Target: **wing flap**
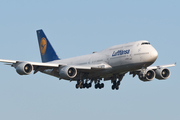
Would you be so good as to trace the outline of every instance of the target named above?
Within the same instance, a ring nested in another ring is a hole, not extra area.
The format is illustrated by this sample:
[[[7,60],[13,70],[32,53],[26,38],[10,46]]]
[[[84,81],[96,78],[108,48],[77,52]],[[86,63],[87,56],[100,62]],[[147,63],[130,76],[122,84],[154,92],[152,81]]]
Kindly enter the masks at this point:
[[[94,64],[80,65],[68,65],[74,67],[78,69],[99,69],[99,70],[103,69],[112,68],[111,66],[105,63],[102,63],[98,64]]]

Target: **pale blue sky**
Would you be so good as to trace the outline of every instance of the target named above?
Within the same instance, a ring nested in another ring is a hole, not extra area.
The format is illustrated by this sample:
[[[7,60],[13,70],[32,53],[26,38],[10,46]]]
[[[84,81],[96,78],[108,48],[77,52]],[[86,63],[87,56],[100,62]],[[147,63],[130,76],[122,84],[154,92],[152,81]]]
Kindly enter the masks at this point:
[[[94,51],[100,51],[108,47],[119,44],[141,40],[147,40],[155,47],[159,54],[158,58],[154,65],[170,64],[175,62],[179,63],[180,25],[180,1],[176,0],[169,1],[165,0],[112,0],[93,0],[89,1],[77,0],[56,1],[42,0],[37,1],[33,0],[29,1],[24,1],[18,0],[10,2],[0,0],[0,37],[1,41],[0,48],[0,58],[5,59],[21,60],[41,62],[36,33],[36,29],[43,29],[57,53],[62,59],[91,53]],[[74,119],[83,120],[101,119],[104,120],[117,119],[130,120],[134,119],[139,120],[180,120],[180,97],[179,93],[180,89],[180,82],[178,73],[179,69],[179,64],[175,67],[170,68],[171,72],[171,76],[169,79],[160,81],[155,79],[153,81],[144,83],[137,78],[133,78],[127,74],[124,78],[118,91],[112,91],[110,81],[105,82],[105,88],[101,90],[95,90],[95,88],[79,90],[75,89],[76,82],[60,81],[56,78],[39,73],[35,75],[23,76],[19,76],[14,69],[1,63],[0,66],[0,120],[59,120],[63,119],[70,120]]]

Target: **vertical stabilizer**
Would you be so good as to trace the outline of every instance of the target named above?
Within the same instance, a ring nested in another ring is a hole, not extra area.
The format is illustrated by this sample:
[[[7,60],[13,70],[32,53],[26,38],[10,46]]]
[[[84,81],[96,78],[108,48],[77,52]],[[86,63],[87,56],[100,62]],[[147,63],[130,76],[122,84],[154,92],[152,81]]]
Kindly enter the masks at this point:
[[[59,60],[59,58],[54,50],[46,36],[43,31],[44,30],[38,30],[36,31],[37,33],[38,40],[40,51],[42,62],[48,62],[56,60]]]

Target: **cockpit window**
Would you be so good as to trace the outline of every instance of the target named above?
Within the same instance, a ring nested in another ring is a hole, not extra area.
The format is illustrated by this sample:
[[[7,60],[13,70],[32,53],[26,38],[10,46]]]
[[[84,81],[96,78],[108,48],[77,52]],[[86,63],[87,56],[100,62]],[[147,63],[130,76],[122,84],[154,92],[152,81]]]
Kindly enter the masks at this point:
[[[144,42],[140,45],[150,45],[150,43],[148,42]]]

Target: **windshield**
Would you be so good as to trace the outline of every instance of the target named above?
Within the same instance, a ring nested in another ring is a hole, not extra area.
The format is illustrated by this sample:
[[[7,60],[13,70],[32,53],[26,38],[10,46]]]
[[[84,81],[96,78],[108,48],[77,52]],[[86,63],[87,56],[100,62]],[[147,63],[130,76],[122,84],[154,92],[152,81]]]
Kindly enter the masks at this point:
[[[148,42],[144,42],[140,45],[150,45],[150,43]]]

